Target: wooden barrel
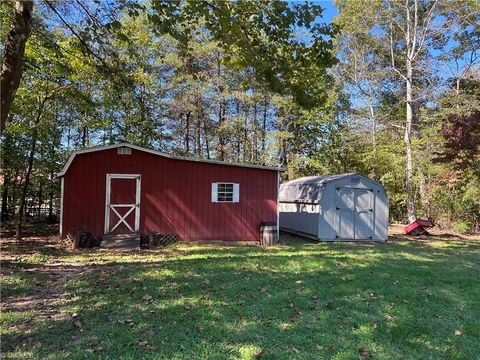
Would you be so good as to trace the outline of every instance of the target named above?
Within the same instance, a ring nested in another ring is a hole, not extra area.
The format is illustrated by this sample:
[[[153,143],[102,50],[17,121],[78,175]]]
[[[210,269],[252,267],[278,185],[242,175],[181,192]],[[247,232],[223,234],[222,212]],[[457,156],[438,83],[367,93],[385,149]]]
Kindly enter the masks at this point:
[[[277,225],[275,222],[265,222],[261,224],[260,229],[260,242],[262,246],[269,246],[273,244],[278,242],[278,238]]]

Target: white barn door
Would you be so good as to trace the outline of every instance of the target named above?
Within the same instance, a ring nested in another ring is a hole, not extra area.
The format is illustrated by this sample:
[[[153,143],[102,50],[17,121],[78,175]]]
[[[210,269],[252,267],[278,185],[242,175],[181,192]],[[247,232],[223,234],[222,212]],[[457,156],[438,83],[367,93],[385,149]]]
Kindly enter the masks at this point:
[[[139,232],[140,208],[140,189],[141,179],[140,175],[134,174],[107,174],[106,187],[105,227],[105,234],[126,234]]]
[[[354,239],[355,231],[354,233],[355,225],[355,213],[354,211],[355,207],[355,203],[354,190],[345,188],[339,188],[337,191],[337,205],[336,209],[338,222],[337,223],[337,238],[346,239]]]
[[[373,235],[373,191],[365,189],[355,189],[355,239],[371,239]]]
[[[337,188],[336,197],[336,238],[347,240],[362,239],[371,239],[373,235],[373,191],[369,189],[341,188]]]

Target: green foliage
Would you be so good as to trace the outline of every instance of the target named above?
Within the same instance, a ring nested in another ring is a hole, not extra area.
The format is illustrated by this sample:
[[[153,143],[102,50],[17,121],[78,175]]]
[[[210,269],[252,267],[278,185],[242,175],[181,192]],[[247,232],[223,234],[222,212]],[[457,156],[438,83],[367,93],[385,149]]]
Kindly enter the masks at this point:
[[[271,91],[286,95],[290,95],[300,104],[305,107],[313,107],[324,100],[322,83],[317,80],[325,74],[325,69],[337,63],[334,55],[332,38],[336,33],[336,27],[318,22],[323,10],[320,6],[308,3],[289,4],[285,1],[259,1],[243,0],[233,2],[229,1],[212,3],[187,1],[156,1],[152,3],[159,17],[151,17],[159,33],[171,35],[187,48],[196,31],[195,24],[202,20],[207,33],[227,54],[223,61],[237,67],[252,67],[257,80],[262,83],[266,83]],[[307,32],[310,40],[299,40],[296,34],[301,29]]]
[[[457,231],[461,233],[466,233],[471,227],[471,223],[464,221],[460,222],[455,223],[453,227],[455,231]]]
[[[336,1],[340,14],[331,24],[322,24],[322,8],[316,3],[277,1],[165,1],[143,2],[121,0],[113,3],[91,1],[79,2],[44,2],[35,7],[35,25],[27,45],[24,77],[16,97],[0,151],[4,181],[1,190],[7,212],[16,213],[27,167],[29,151],[36,138],[33,170],[27,196],[28,206],[33,209],[43,206],[57,208],[60,186],[55,177],[72,150],[122,141],[180,155],[288,167],[283,180],[307,175],[359,172],[382,183],[390,196],[390,221],[406,221],[405,153],[403,124],[406,114],[401,83],[392,68],[388,52],[389,42],[379,28],[387,29],[388,5],[395,5],[389,11],[398,11],[397,3],[385,0],[371,1]],[[459,221],[471,224],[470,232],[479,230],[480,220],[477,161],[453,168],[451,162],[437,162],[447,147],[442,131],[450,122],[451,116],[466,116],[479,107],[477,65],[468,63],[467,59],[475,59],[478,25],[473,21],[478,14],[478,5],[468,1],[461,6],[453,1],[436,9],[446,15],[441,20],[453,25],[442,29],[440,38],[432,39],[418,63],[426,73],[414,81],[422,91],[418,106],[420,121],[413,144],[414,160],[415,201],[420,215],[448,227]],[[447,64],[459,64],[453,74],[436,74],[423,59],[438,53],[436,59],[445,69]],[[12,12],[12,2],[2,2],[0,6],[1,25],[9,23]],[[403,39],[396,31],[394,40],[399,56]],[[1,26],[0,35],[4,40],[8,26]],[[475,156],[463,156],[464,160],[476,160]],[[335,65],[337,51],[342,62]],[[432,4],[421,2],[421,9]]]
[[[449,119],[471,113],[479,107],[476,82],[478,77],[478,29],[479,10],[478,2],[467,1],[463,2],[448,1],[444,2],[410,1],[403,3],[387,0],[370,1],[358,0],[344,1],[335,1],[340,13],[333,21],[342,29],[335,43],[342,59],[335,76],[343,79],[352,104],[352,109],[349,113],[351,132],[349,168],[362,172],[382,182],[385,186],[390,198],[390,215],[392,221],[407,221],[406,172],[406,153],[402,146],[404,139],[406,111],[405,96],[407,47],[415,43],[416,49],[408,56],[416,58],[412,68],[415,111],[420,115],[413,125],[412,138],[414,180],[413,199],[419,217],[429,218],[440,225],[451,226],[454,221],[467,221],[474,231],[479,228],[480,219],[476,208],[465,195],[476,167],[475,139],[472,122],[463,121],[471,126],[460,139],[458,125],[449,128]],[[410,25],[410,32],[416,26],[427,26],[425,31],[416,30],[416,39],[406,43],[407,8],[410,18],[418,15],[420,20]],[[451,141],[461,143],[460,151],[451,149]],[[449,129],[452,136],[448,139],[441,135]],[[445,159],[444,164],[437,163],[440,156]],[[468,140],[474,144],[468,148]]]

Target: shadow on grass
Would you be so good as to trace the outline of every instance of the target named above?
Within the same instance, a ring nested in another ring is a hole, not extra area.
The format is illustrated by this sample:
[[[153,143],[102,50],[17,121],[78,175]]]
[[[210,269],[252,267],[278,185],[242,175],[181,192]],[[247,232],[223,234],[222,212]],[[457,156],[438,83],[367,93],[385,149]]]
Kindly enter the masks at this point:
[[[101,358],[203,358],[214,359],[237,358],[359,358],[359,348],[367,348],[375,358],[476,358],[479,348],[475,337],[480,331],[478,321],[480,306],[478,280],[479,248],[453,244],[441,248],[417,241],[362,247],[351,244],[294,242],[268,249],[246,247],[240,248],[207,246],[146,252],[144,261],[132,259],[132,254],[106,255],[106,263],[93,265],[90,272],[72,278],[63,286],[68,295],[58,309],[65,313],[79,313],[75,318],[46,319],[35,323],[24,348],[18,340],[22,334],[14,329],[3,332],[2,351],[12,355],[27,350],[33,357],[82,358],[88,355]],[[453,331],[460,327],[464,335],[456,338]]]

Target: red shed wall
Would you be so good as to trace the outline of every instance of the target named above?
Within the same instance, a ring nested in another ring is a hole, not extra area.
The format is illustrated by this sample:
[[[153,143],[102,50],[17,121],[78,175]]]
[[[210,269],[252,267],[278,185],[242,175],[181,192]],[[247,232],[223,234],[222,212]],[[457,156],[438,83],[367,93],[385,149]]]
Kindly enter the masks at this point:
[[[152,231],[163,233],[176,233],[184,240],[210,240],[255,241],[259,240],[259,228],[261,223],[267,221],[277,221],[277,171],[172,159],[132,149],[130,155],[118,155],[117,148],[76,155],[64,177],[62,234],[73,233],[78,230],[86,230],[97,236],[104,234],[106,183],[106,173],[125,174],[141,174],[140,232],[145,235]],[[231,182],[240,184],[240,203],[211,203],[211,186],[212,182]]]

